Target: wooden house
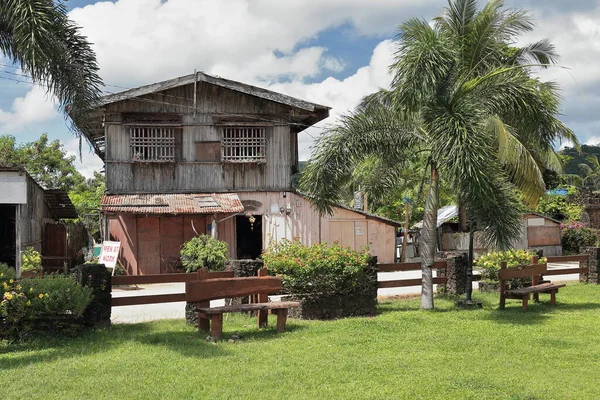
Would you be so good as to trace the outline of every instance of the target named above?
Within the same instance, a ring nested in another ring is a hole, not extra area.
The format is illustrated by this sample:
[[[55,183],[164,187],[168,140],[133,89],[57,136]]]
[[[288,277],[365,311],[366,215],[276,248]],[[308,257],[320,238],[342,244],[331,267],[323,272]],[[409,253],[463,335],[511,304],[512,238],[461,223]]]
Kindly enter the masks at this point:
[[[43,270],[50,271],[62,268],[64,262],[68,261],[67,250],[67,233],[65,225],[59,222],[62,219],[70,219],[77,218],[77,213],[66,192],[59,190],[47,190],[38,185],[32,177],[23,170],[10,168],[0,168],[0,261],[16,268],[19,275],[21,264],[21,252],[30,247],[41,253]]]
[[[519,238],[513,243],[512,248],[517,249],[542,250],[544,256],[558,256],[562,255],[560,222],[544,215],[533,212],[528,212],[523,214],[522,219],[521,230]],[[440,251],[467,251],[469,244],[469,234],[458,232],[458,210],[455,204],[439,208],[437,224],[440,247]],[[478,233],[475,233],[474,247],[475,253],[485,253],[489,251],[485,243],[479,239]],[[420,223],[416,226],[421,227]]]
[[[171,272],[178,261],[180,245],[197,234],[208,233],[228,243],[230,259],[257,258],[272,240],[299,238],[304,244],[339,241],[342,245],[357,248],[368,245],[381,262],[393,262],[395,222],[338,206],[332,216],[322,216],[313,209],[309,201],[292,188],[292,176],[298,172],[298,133],[329,116],[329,108],[249,85],[201,73],[190,75],[102,97],[90,115],[90,124],[80,127],[105,163],[107,192],[102,201],[102,210],[107,222],[105,236],[122,242],[121,262],[133,275]]]

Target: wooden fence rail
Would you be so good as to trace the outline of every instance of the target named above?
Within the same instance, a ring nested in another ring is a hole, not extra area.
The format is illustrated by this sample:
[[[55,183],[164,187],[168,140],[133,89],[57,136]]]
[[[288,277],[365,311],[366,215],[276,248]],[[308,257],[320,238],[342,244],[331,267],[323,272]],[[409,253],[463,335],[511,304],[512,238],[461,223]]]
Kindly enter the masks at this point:
[[[123,285],[174,283],[190,282],[198,280],[198,273],[187,273],[185,274],[171,274],[128,276],[113,276],[111,282],[112,286]],[[174,294],[144,295],[112,298],[111,306],[120,306],[150,304],[185,301],[185,293],[172,293]],[[575,255],[571,256],[553,256],[547,257],[548,263],[579,262],[581,268],[569,268],[549,270],[544,276],[553,276],[567,274],[584,274],[589,272],[589,268],[581,266],[581,263],[588,261],[588,255]],[[392,272],[421,271],[421,263],[387,263],[378,265],[378,272],[387,273]],[[420,277],[415,279],[407,279],[378,281],[378,288],[389,288],[419,286],[423,283]],[[447,265],[444,259],[433,262],[432,269],[446,269]],[[213,273],[213,276],[220,278],[231,277],[232,271]],[[448,277],[433,277],[433,283],[445,285]],[[481,275],[473,274],[473,282],[481,279]]]
[[[112,286],[123,285],[151,284],[170,283],[176,283],[189,282],[198,280],[198,273],[190,273],[180,274],[175,273],[173,274],[159,274],[132,276],[113,276],[111,280]],[[133,305],[152,304],[185,301],[185,292],[179,293],[152,295],[145,295],[121,297],[113,297],[111,301],[111,306],[122,306]],[[216,272],[212,273],[215,278],[231,277],[232,272],[228,271]]]
[[[421,263],[390,263],[388,264],[377,264],[378,272],[382,272],[386,273],[391,272],[421,271]],[[406,279],[396,280],[378,281],[378,288],[393,288],[400,287],[419,286],[423,283],[421,278],[414,279]],[[447,265],[446,261],[438,260],[433,263],[432,269],[446,269]],[[433,284],[447,284],[447,277],[433,277]]]
[[[585,274],[589,273],[589,267],[585,266],[585,267],[581,266],[582,262],[586,262],[587,263],[589,259],[589,255],[572,255],[568,256],[550,256],[546,257],[548,263],[554,263],[573,262],[577,261],[580,265],[580,268],[568,268],[549,270],[543,276],[552,276],[568,274]]]

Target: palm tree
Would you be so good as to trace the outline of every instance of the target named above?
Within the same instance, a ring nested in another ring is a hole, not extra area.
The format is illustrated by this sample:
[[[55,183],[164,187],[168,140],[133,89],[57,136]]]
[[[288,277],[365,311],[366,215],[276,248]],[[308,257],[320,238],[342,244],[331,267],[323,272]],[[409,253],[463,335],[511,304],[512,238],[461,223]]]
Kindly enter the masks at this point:
[[[0,51],[15,64],[20,66],[24,74],[30,77],[34,83],[47,87],[49,92],[56,96],[62,109],[68,111],[72,119],[80,128],[85,125],[85,112],[98,98],[102,82],[97,73],[98,69],[95,55],[85,37],[80,34],[77,26],[68,19],[64,4],[50,0],[0,0]],[[73,123],[71,128],[79,138],[80,132]]]
[[[369,156],[392,157],[399,162],[418,152],[427,152],[430,180],[422,232],[422,286],[421,309],[433,309],[432,265],[436,247],[436,224],[438,182],[441,178],[456,194],[457,199],[466,206],[471,224],[480,228],[483,239],[493,246],[507,248],[520,232],[521,203],[514,186],[521,188],[525,201],[533,204],[545,190],[540,165],[560,169],[560,164],[552,146],[556,140],[567,139],[577,143],[575,135],[555,117],[560,109],[556,84],[539,82],[530,76],[531,63],[545,66],[557,58],[552,45],[545,40],[520,48],[510,47],[518,35],[533,28],[528,14],[521,10],[503,10],[502,0],[491,0],[479,11],[475,0],[453,0],[432,25],[422,19],[412,19],[400,25],[394,64],[390,68],[394,76],[390,90],[382,90],[365,98],[355,111],[341,118],[340,122],[319,138],[301,181],[301,189],[308,193],[322,212],[330,212],[332,203],[340,199],[340,184],[347,181],[354,165]]]

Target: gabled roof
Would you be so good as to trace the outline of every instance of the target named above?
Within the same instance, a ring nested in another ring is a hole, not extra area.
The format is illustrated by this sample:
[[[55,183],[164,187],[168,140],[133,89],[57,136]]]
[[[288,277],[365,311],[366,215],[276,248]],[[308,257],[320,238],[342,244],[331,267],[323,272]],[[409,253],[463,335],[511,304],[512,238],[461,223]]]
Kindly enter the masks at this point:
[[[329,110],[332,108],[309,102],[279,93],[247,84],[210,75],[203,72],[197,72],[197,73],[139,87],[108,95],[101,97],[97,103],[97,107],[154,93],[190,84],[204,82],[217,86],[257,97],[307,111],[312,112],[320,110]]]
[[[104,117],[103,107],[110,104],[134,99],[182,86],[197,83],[204,83],[217,86],[291,107],[298,111],[292,117],[297,124],[293,127],[299,132],[328,117],[331,108],[251,85],[210,75],[203,72],[196,73],[111,94],[99,98],[94,108],[89,111],[85,126],[79,127],[100,158],[104,159],[105,148]]]
[[[333,203],[332,207],[338,208],[353,212],[364,216],[368,219],[376,220],[392,226],[399,227],[403,225],[401,222],[384,217],[368,212],[360,210],[344,205],[337,203]],[[295,193],[309,201],[311,201],[311,197],[305,194],[300,191],[296,190]]]

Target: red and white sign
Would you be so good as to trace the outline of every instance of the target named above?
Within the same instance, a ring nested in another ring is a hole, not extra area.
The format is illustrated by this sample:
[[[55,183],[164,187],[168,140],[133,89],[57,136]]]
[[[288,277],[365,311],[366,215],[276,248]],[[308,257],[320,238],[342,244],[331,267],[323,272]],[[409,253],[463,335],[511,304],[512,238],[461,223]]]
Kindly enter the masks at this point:
[[[120,247],[120,242],[110,241],[103,241],[102,246],[99,258],[99,264],[104,264],[108,268],[115,269],[118,258]]]

